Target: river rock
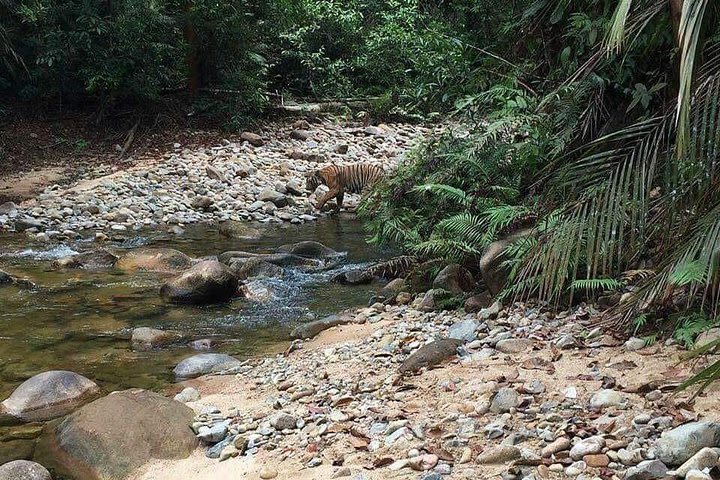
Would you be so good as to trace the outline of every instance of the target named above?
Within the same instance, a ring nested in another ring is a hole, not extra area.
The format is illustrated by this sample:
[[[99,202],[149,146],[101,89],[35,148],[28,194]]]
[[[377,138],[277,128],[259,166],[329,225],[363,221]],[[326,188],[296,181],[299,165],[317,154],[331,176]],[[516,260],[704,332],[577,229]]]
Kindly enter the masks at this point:
[[[7,415],[25,422],[45,421],[65,415],[97,396],[99,389],[95,383],[83,376],[69,371],[47,371],[34,376],[24,382],[13,391],[9,398],[2,402],[0,416]]]
[[[399,368],[400,374],[413,373],[418,371],[425,367],[433,367],[456,355],[457,349],[464,342],[454,339],[445,338],[434,341],[421,347],[406,359]]]
[[[625,342],[624,345],[625,350],[629,352],[639,350],[646,346],[646,341],[640,338],[632,337]]]
[[[212,353],[202,353],[186,358],[176,365],[173,371],[177,379],[182,379],[193,378],[212,373],[219,373],[236,368],[242,365],[241,361],[226,354]]]
[[[507,339],[503,339],[498,341],[495,347],[498,351],[508,354],[513,354],[527,352],[531,350],[533,346],[533,342],[531,339],[523,338],[509,338]]]
[[[273,416],[270,420],[270,424],[277,430],[283,431],[281,430],[295,429],[297,425],[297,418],[292,415],[288,414],[284,412],[280,412]]]
[[[668,469],[660,460],[646,460],[633,467],[628,468],[624,478],[627,480],[652,480],[662,478],[666,476]]]
[[[174,303],[184,303],[197,305],[224,302],[230,300],[238,291],[238,279],[228,267],[215,260],[206,260],[198,263],[177,277],[164,284],[161,289],[161,295]]]
[[[473,289],[474,285],[474,281],[470,272],[458,264],[450,264],[440,271],[433,281],[432,287],[435,289],[439,289],[446,290],[458,295]]]
[[[304,141],[308,139],[312,136],[312,134],[309,130],[303,129],[296,129],[291,132],[290,137],[293,139],[297,140]]]
[[[505,387],[497,391],[493,397],[490,406],[490,411],[493,413],[505,413],[516,407],[519,402],[519,397],[517,393],[513,388]]]
[[[214,200],[208,196],[202,195],[194,197],[191,203],[191,208],[202,211],[209,211],[213,208]]]
[[[105,249],[99,249],[93,251],[80,253],[80,254],[64,257],[53,261],[51,265],[52,269],[80,269],[93,271],[114,268],[119,258],[119,257]]]
[[[183,403],[192,402],[200,400],[201,396],[197,389],[190,387],[186,387],[180,392],[174,396],[174,400]]]
[[[658,459],[667,465],[681,465],[702,449],[706,447],[713,447],[720,446],[720,423],[708,422],[692,422],[664,432],[661,437],[657,442],[657,455]]]
[[[310,258],[323,259],[331,257],[336,257],[340,255],[340,253],[326,246],[319,242],[313,241],[303,241],[295,243],[283,245],[277,248],[277,252],[300,256]]]
[[[464,309],[466,313],[476,313],[485,308],[489,307],[493,303],[493,299],[491,295],[487,292],[483,292],[472,296],[467,299],[464,304]]]
[[[341,272],[334,276],[332,280],[335,282],[345,285],[359,285],[368,284],[372,282],[374,278],[372,274],[365,269],[356,269],[342,272]]]
[[[179,459],[188,457],[197,446],[197,439],[189,427],[194,417],[193,410],[179,402],[148,391],[136,389],[115,392],[86,405],[64,419],[49,423],[45,428],[36,448],[35,459],[66,476],[90,480],[125,479],[137,468],[153,459]]]
[[[256,147],[260,147],[264,145],[264,140],[260,135],[250,132],[245,131],[241,133],[240,138],[243,140]]]
[[[117,267],[125,272],[142,271],[161,273],[174,273],[186,270],[192,266],[193,261],[190,257],[179,251],[168,248],[146,248],[133,251],[120,258],[117,263]]]
[[[572,447],[570,451],[570,456],[572,459],[577,461],[582,459],[586,455],[595,454],[600,453],[605,445],[605,439],[599,436],[594,436],[581,440]]]
[[[0,270],[0,286],[12,284],[14,282],[14,278],[10,275],[4,271]]]
[[[314,337],[323,331],[336,326],[348,324],[352,322],[354,316],[347,312],[335,315],[332,315],[313,321],[296,326],[292,331],[290,335],[292,339],[308,339]]]
[[[565,437],[559,437],[549,444],[542,449],[541,454],[542,458],[548,458],[557,453],[563,451],[567,450],[571,448],[571,443],[569,438]]]
[[[262,231],[259,229],[252,226],[247,222],[228,220],[219,224],[218,229],[219,234],[227,238],[242,240],[255,240],[262,237]]]
[[[480,464],[491,464],[508,463],[521,457],[521,452],[519,448],[511,445],[496,445],[488,448],[478,455],[476,462]]]
[[[11,462],[0,465],[0,480],[52,480],[52,477],[46,468],[39,464],[31,461],[23,460],[16,460]]]
[[[610,389],[603,389],[594,393],[589,401],[590,407],[600,409],[610,407],[617,407],[623,405],[625,401],[624,397],[617,391]]]
[[[700,450],[678,468],[676,469],[675,474],[676,477],[685,477],[690,470],[702,470],[706,468],[711,469],[718,465],[718,461],[720,457],[719,452],[714,448],[705,447]]]
[[[139,327],[132,330],[131,342],[134,349],[139,350],[148,350],[168,345],[179,341],[182,337],[179,333],[146,327]]]
[[[260,277],[271,278],[281,278],[284,274],[284,268],[266,261],[259,257],[252,257],[248,258],[240,258],[236,259],[230,263],[230,269],[240,281],[250,278]]]
[[[280,209],[288,205],[288,200],[286,195],[282,193],[278,192],[273,188],[268,186],[261,191],[257,197],[258,201],[266,202],[270,202]]]
[[[460,340],[467,343],[475,339],[476,337],[476,329],[481,325],[479,321],[471,319],[467,319],[454,323],[449,329],[448,334],[448,338]]]

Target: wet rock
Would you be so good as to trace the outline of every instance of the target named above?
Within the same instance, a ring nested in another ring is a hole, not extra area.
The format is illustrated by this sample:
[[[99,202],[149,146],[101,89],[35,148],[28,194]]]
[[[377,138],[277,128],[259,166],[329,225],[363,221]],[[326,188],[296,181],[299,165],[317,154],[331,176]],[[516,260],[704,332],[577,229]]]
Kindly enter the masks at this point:
[[[243,140],[256,147],[260,147],[264,145],[264,141],[260,135],[250,132],[241,132],[240,138]]]
[[[448,338],[455,339],[465,342],[470,342],[476,338],[476,330],[480,324],[478,320],[466,319],[455,323],[450,328],[448,332]]]
[[[266,261],[259,257],[252,257],[248,258],[242,258],[236,259],[230,263],[230,269],[240,281],[250,278],[262,277],[267,278],[280,278],[284,276],[284,268]]]
[[[27,230],[34,229],[38,230],[43,229],[44,226],[42,221],[28,215],[21,215],[15,219],[14,223],[14,227],[17,232],[23,232]]]
[[[76,373],[67,371],[47,371],[34,376],[24,382],[14,390],[10,397],[0,404],[0,418],[6,415],[24,422],[30,422],[45,421],[65,415],[91,400],[98,395],[99,389],[94,382]]]
[[[628,469],[625,475],[625,480],[652,480],[665,477],[668,469],[660,460],[646,460],[633,467]]]
[[[434,289],[440,289],[452,292],[454,294],[461,294],[465,292],[470,291],[474,288],[474,280],[470,272],[458,264],[451,264],[442,269],[435,278],[432,285]]]
[[[179,276],[163,285],[160,292],[162,296],[175,303],[184,303],[197,305],[224,302],[230,300],[238,291],[238,279],[228,267],[215,260],[208,260],[199,262]]]
[[[131,342],[134,349],[139,350],[148,350],[165,346],[179,341],[182,337],[179,333],[146,327],[139,327],[132,330]]]
[[[195,378],[204,375],[214,373],[221,373],[241,366],[242,362],[226,354],[212,353],[196,354],[183,360],[173,369],[176,378],[180,379]]]
[[[114,268],[119,258],[119,257],[105,249],[100,249],[92,251],[79,254],[65,257],[52,261],[51,268],[56,269],[80,269],[92,271]]]
[[[692,422],[664,432],[661,437],[657,442],[657,455],[658,459],[667,465],[680,465],[688,460],[703,448],[720,446],[720,423],[706,422]]]
[[[17,460],[0,465],[0,480],[52,480],[52,477],[46,468],[39,464],[31,461],[23,460]]]
[[[594,393],[590,400],[590,407],[600,409],[610,407],[617,407],[623,405],[626,401],[620,393],[614,390],[608,389],[604,389]]]
[[[326,246],[319,242],[313,241],[302,241],[296,243],[284,245],[277,248],[277,252],[295,255],[302,257],[319,259],[323,259],[331,257],[336,257],[340,255],[340,253]]]
[[[140,271],[163,273],[176,273],[187,269],[192,266],[193,260],[188,256],[183,253],[173,249],[165,248],[148,248],[144,249],[140,249],[130,252],[119,259],[117,263],[117,267],[122,270],[127,272]]]
[[[456,355],[457,349],[463,342],[453,339],[446,338],[434,341],[420,348],[406,359],[400,366],[399,371],[404,374],[416,372],[426,367],[433,367]]]
[[[184,403],[197,401],[201,398],[199,392],[195,388],[191,387],[186,387],[180,392],[174,396],[174,400]]]
[[[493,397],[490,406],[490,411],[493,413],[504,413],[509,411],[517,406],[519,402],[519,398],[517,393],[514,389],[507,387],[499,389]]]
[[[266,262],[283,267],[294,267],[309,270],[314,270],[323,268],[327,265],[321,260],[285,253],[271,254],[256,254],[240,251],[228,251],[219,255],[219,260],[226,265],[230,265],[240,259],[257,258]]]
[[[360,285],[367,284],[371,283],[374,279],[373,275],[365,269],[357,269],[348,271],[341,272],[334,276],[332,280],[335,282],[346,285]]]
[[[464,308],[465,312],[470,313],[476,313],[485,308],[489,307],[493,303],[493,299],[491,295],[487,292],[483,292],[481,293],[470,297],[465,301]]]
[[[296,326],[292,331],[290,335],[292,339],[308,339],[314,337],[323,331],[336,326],[348,324],[353,321],[353,316],[349,313],[340,313],[342,314],[332,315],[323,318]]]
[[[719,453],[716,448],[705,447],[700,450],[678,468],[676,469],[675,474],[676,477],[686,477],[689,471],[696,470],[712,469],[713,467],[718,466],[718,461],[720,457]]]
[[[188,457],[197,446],[197,440],[189,426],[194,416],[193,411],[185,405],[157,394],[143,390],[126,390],[113,393],[86,405],[62,420],[52,422],[46,426],[36,448],[35,459],[67,477],[93,480],[126,478],[137,468],[153,459],[178,459]],[[117,453],[122,445],[122,455]]]
[[[227,238],[242,240],[254,240],[262,237],[262,231],[252,226],[246,222],[242,222],[229,220],[219,224],[218,229],[219,234]]]

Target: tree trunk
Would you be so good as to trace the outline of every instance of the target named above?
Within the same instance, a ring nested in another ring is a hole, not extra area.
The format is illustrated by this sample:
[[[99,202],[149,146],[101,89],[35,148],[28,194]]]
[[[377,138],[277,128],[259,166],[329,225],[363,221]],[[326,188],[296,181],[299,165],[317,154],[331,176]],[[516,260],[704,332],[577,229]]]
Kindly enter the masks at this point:
[[[685,0],[670,0],[670,10],[671,22],[673,30],[675,40],[678,46],[680,46],[679,32],[682,13],[683,1]]]

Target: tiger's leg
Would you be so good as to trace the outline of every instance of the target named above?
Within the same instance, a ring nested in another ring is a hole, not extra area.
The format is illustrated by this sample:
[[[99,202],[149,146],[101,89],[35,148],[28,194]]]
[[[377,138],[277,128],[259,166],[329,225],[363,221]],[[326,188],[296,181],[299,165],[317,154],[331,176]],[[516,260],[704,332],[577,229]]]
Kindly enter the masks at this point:
[[[344,198],[344,190],[340,190],[340,191],[336,196],[336,208],[335,206],[336,213],[339,213],[340,209],[341,209]]]
[[[333,189],[330,189],[319,201],[317,205],[317,210],[321,211],[327,202],[334,197],[336,197],[341,190],[337,188]]]

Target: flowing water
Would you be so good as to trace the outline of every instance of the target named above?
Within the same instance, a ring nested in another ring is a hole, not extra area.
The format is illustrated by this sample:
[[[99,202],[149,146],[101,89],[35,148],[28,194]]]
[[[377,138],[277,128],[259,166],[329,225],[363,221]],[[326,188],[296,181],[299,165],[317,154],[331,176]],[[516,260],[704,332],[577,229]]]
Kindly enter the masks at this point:
[[[239,298],[227,304],[205,307],[175,306],[162,301],[158,293],[162,278],[148,273],[127,274],[120,272],[50,271],[50,264],[56,258],[98,247],[93,242],[81,241],[59,245],[29,244],[26,236],[0,236],[0,269],[37,283],[36,289],[25,289],[14,286],[0,288],[0,399],[6,397],[20,382],[40,372],[53,369],[67,369],[85,375],[108,390],[131,387],[159,390],[173,381],[172,368],[181,359],[197,352],[185,345],[144,352],[133,351],[128,338],[133,327],[144,326],[181,331],[191,339],[210,338],[218,341],[217,351],[243,357],[282,350],[286,346],[289,332],[293,324],[337,312],[345,308],[365,305],[378,285],[345,286],[329,281],[338,271],[386,257],[388,253],[366,245],[360,222],[348,217],[337,217],[297,226],[262,227],[262,236],[256,240],[233,240],[222,237],[213,226],[190,227],[181,237],[150,231],[108,243],[117,253],[142,246],[175,248],[193,257],[213,255],[230,250],[269,252],[280,245],[305,240],[316,240],[338,251],[347,252],[341,264],[328,271],[305,273],[289,270],[284,278],[262,280],[273,296],[269,301],[255,302]]]

